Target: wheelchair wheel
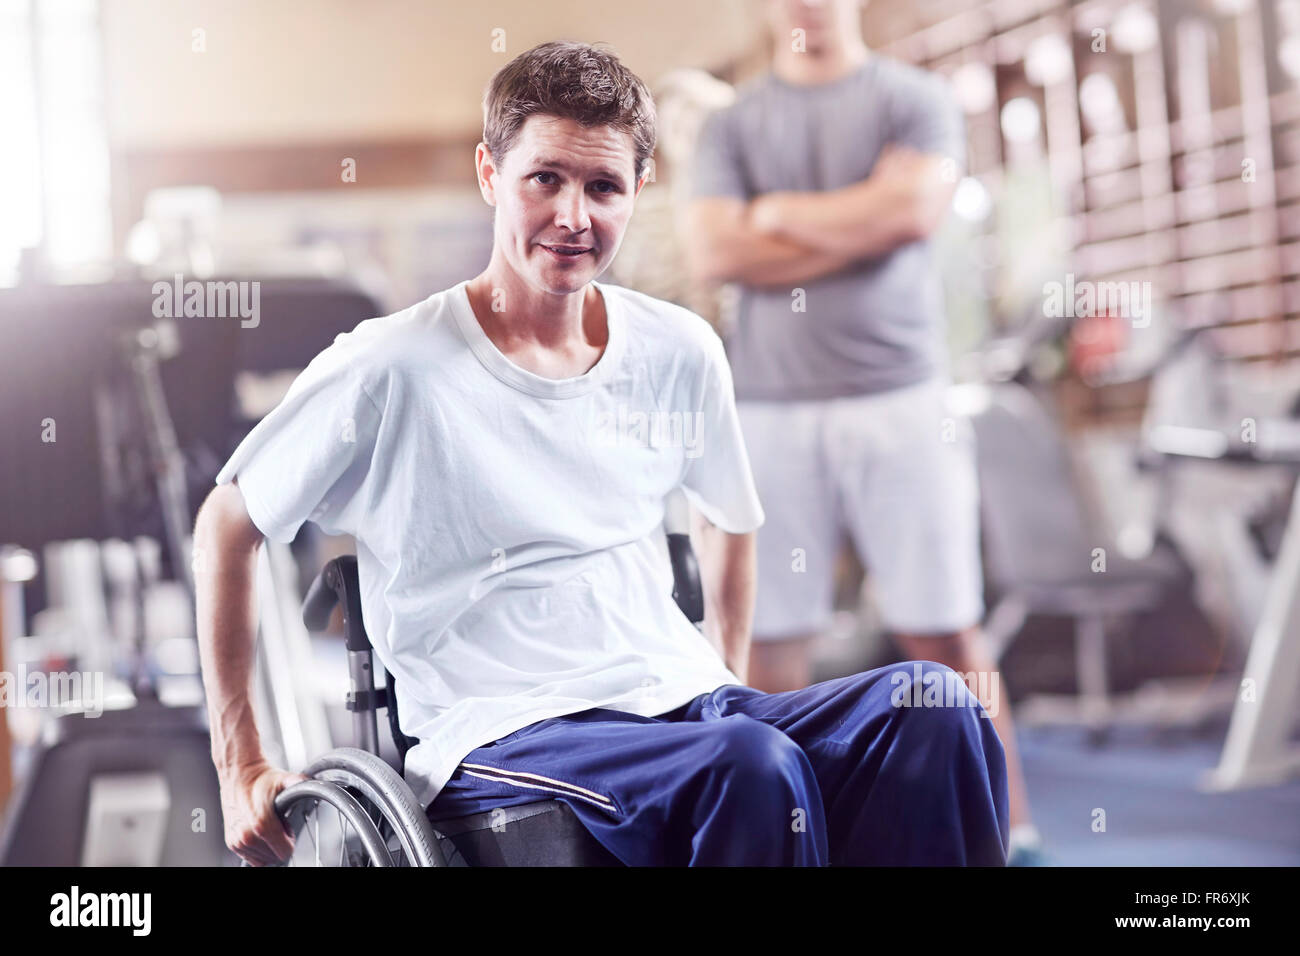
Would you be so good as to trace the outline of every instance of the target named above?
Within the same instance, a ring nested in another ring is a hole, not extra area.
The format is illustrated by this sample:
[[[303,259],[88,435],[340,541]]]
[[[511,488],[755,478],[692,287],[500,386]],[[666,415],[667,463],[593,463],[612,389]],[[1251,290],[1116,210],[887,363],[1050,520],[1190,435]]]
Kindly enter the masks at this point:
[[[294,854],[282,865],[293,866],[394,866],[395,861],[379,825],[368,808],[349,791],[334,783],[312,779],[285,789],[275,799],[276,810],[294,836]]]
[[[358,805],[378,836],[388,861],[372,850],[364,822],[356,821],[332,802],[334,813],[322,815],[318,807],[313,822],[317,829],[307,833],[314,859],[343,859],[343,864],[323,863],[317,865],[446,866],[432,826],[408,785],[388,764],[373,754],[354,748],[335,748],[303,770],[315,782],[332,786],[342,792]],[[327,844],[323,851],[315,842],[319,826],[328,820],[337,835],[325,837]],[[298,784],[283,791],[277,801],[277,810],[281,798],[293,794],[286,807],[298,803],[297,789],[306,785]],[[308,821],[286,818],[292,830]],[[304,792],[303,798],[315,796]]]

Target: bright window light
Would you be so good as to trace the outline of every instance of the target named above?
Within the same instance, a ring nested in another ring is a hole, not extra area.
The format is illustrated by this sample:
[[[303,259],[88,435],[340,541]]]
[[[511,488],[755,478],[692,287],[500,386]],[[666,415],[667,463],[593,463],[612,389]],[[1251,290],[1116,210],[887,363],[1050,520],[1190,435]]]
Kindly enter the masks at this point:
[[[0,219],[0,282],[12,283],[22,248],[40,245],[44,265],[55,275],[72,268],[109,259],[112,251],[108,149],[104,121],[102,67],[97,0],[0,0],[0,83],[6,94],[0,97],[0,124],[7,145],[0,153],[0,207],[7,211]]]

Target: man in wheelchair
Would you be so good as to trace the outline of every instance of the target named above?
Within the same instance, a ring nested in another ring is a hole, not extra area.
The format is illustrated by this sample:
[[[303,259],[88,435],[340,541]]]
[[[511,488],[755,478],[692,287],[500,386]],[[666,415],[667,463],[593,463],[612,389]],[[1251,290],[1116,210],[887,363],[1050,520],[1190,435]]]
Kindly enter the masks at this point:
[[[656,116],[646,87],[610,53],[579,43],[548,43],[516,57],[494,76],[485,95],[485,133],[476,153],[479,188],[495,213],[493,254],[484,272],[392,315],[366,320],[318,355],[223,467],[196,523],[198,626],[227,842],[245,861],[264,866],[287,858],[293,843],[272,806],[277,792],[304,777],[269,766],[261,750],[249,696],[255,617],[254,576],[260,540],[291,541],[304,521],[355,538],[364,618],[376,654],[396,680],[401,730],[419,741],[406,756],[405,778],[434,820],[543,800],[563,800],[607,851],[629,865],[1003,864],[1008,832],[1005,757],[992,723],[972,693],[935,698],[929,688],[956,675],[940,665],[907,663],[773,695],[746,686],[755,568],[754,532],[763,521],[736,415],[731,377],[721,339],[703,319],[684,308],[595,280],[612,261],[651,167]],[[667,495],[679,487],[700,515],[707,630],[720,650],[676,607],[657,535]]]

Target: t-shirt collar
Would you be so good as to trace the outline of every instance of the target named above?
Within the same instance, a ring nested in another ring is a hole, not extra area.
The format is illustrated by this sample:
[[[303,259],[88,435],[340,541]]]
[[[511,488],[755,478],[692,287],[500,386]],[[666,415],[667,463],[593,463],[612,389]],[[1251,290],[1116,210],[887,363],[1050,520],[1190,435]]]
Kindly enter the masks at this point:
[[[485,368],[504,383],[526,393],[545,398],[567,398],[585,394],[609,377],[620,360],[625,343],[621,304],[615,295],[610,295],[609,287],[591,280],[602,298],[608,323],[608,340],[604,351],[595,365],[582,375],[564,379],[554,379],[541,376],[516,365],[501,352],[483,330],[471,306],[468,294],[469,279],[465,279],[451,290],[451,307],[458,326],[467,343]]]

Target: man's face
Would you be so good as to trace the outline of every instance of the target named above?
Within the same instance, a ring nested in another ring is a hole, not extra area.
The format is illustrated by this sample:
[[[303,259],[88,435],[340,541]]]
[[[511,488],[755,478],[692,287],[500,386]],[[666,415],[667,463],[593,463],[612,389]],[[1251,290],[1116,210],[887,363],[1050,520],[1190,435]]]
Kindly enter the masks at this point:
[[[538,113],[528,118],[498,169],[482,143],[476,155],[482,195],[495,209],[495,243],[510,267],[523,281],[541,291],[562,295],[577,292],[607,268],[618,250],[637,196],[647,177],[633,182],[634,148],[631,135],[606,126],[584,127],[575,121]]]
[[[789,43],[794,29],[803,29],[807,51],[812,52],[861,36],[861,13],[866,4],[865,0],[768,0],[769,7],[768,18],[778,43]]]

